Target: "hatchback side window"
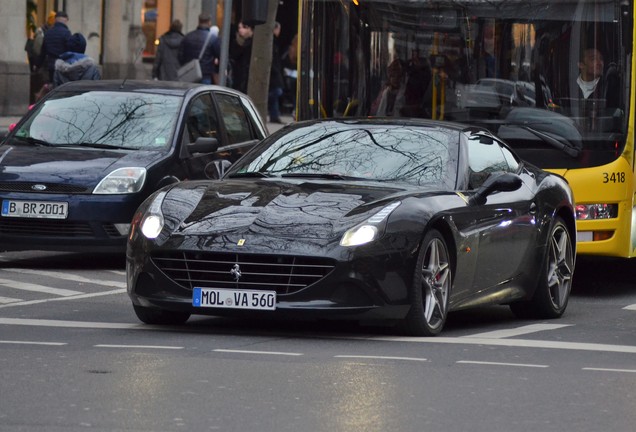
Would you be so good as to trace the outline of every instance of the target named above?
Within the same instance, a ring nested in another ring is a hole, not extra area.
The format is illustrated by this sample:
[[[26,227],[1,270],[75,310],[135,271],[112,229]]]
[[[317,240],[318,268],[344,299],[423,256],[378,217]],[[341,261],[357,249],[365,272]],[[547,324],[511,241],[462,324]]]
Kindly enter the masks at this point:
[[[223,93],[216,93],[216,98],[225,126],[228,138],[228,144],[238,143],[252,140],[255,138],[249,121],[246,113],[238,97]]]
[[[209,94],[205,94],[194,99],[190,105],[186,118],[186,131],[189,142],[194,143],[198,137],[214,138],[218,138],[218,116]]]

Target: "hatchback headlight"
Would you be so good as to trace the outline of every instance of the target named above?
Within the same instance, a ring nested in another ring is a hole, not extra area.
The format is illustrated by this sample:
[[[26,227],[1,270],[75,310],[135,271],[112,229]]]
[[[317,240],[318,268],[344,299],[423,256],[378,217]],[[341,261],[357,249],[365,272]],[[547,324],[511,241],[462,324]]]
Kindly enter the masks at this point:
[[[146,176],[146,169],[139,167],[128,167],[124,168],[120,168],[111,172],[97,185],[92,194],[125,194],[136,193],[140,191],[144,184]]]

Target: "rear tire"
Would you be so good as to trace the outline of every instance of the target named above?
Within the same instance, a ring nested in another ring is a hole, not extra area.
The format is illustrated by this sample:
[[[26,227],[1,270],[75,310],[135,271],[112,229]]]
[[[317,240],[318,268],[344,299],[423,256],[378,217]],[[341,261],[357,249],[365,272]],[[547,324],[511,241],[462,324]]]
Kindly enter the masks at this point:
[[[512,311],[518,318],[534,318],[549,319],[558,318],[563,315],[567,306],[572,286],[572,277],[574,272],[575,258],[570,234],[567,227],[562,218],[557,217],[552,225],[549,238],[546,247],[545,260],[535,293],[531,301],[514,303],[510,305]]]
[[[133,304],[134,311],[138,318],[143,322],[147,324],[160,325],[180,325],[185,323],[189,318],[191,314],[187,312],[178,312],[151,308],[135,305]]]
[[[444,326],[448,312],[449,300],[452,283],[452,267],[447,245],[441,233],[436,230],[431,230],[425,236],[422,242],[416,264],[411,293],[411,308],[403,323],[404,330],[407,334],[417,336],[433,336],[438,334]]]

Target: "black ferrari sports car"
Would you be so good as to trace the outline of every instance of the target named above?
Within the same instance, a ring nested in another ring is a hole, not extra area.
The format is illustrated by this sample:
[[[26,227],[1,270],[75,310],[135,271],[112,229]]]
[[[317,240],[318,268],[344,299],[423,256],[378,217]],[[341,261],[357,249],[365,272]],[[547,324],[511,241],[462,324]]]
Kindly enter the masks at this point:
[[[521,161],[506,144],[485,130],[460,124],[421,120],[355,119],[300,122],[287,127],[265,139],[230,167],[220,163],[213,166],[220,180],[190,181],[167,186],[146,199],[134,216],[127,248],[127,287],[137,318],[148,324],[183,324],[192,314],[386,320],[412,335],[435,335],[443,329],[449,311],[484,305],[508,305],[518,317],[559,318],[567,308],[575,262],[575,221],[572,192],[564,179]]]

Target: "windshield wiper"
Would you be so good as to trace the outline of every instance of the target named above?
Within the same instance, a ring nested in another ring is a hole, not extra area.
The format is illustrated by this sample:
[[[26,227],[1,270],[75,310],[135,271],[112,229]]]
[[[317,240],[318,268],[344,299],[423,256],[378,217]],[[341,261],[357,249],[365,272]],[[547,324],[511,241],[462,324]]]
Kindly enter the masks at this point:
[[[13,138],[21,141],[25,141],[30,144],[32,145],[43,146],[54,146],[54,144],[47,142],[47,141],[31,137],[15,136]]]
[[[362,177],[348,176],[339,174],[329,173],[288,173],[280,175],[281,177],[292,178],[318,178],[322,179],[345,180],[369,180],[366,178]]]
[[[97,143],[83,142],[78,143],[72,143],[60,145],[57,145],[57,147],[86,147],[104,149],[127,150],[139,150],[135,148],[114,145]]]
[[[231,178],[266,178],[275,177],[272,175],[267,173],[255,171],[253,172],[239,172],[233,173],[227,177]]]
[[[561,150],[568,155],[574,158],[578,157],[581,151],[581,148],[576,147],[566,139],[562,137],[556,137],[546,132],[542,132],[527,125],[514,124],[514,123],[510,125],[519,127],[531,133],[557,149]]]

